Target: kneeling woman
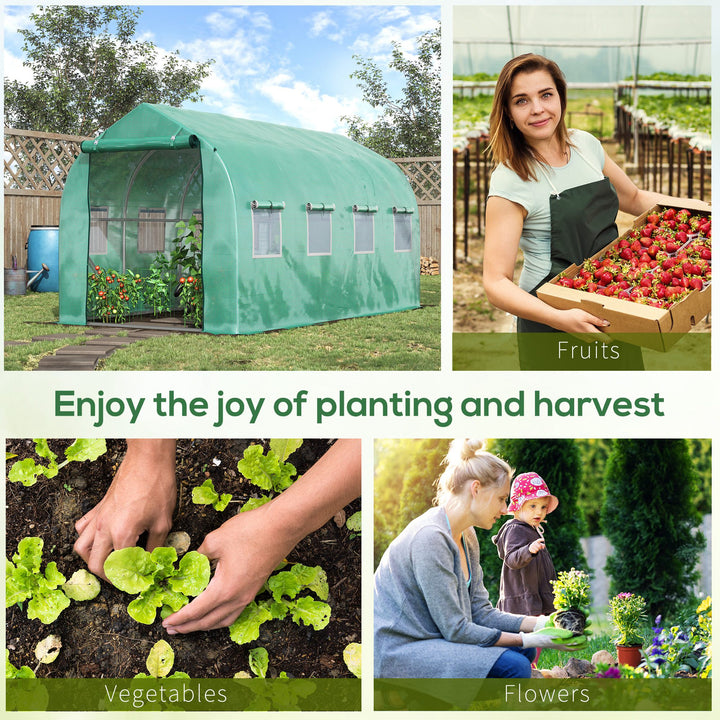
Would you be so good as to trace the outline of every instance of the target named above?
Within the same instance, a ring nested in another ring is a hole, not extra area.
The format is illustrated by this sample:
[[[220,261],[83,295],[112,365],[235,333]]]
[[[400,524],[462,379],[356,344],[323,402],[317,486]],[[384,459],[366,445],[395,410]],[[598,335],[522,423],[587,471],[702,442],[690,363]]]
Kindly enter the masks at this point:
[[[549,618],[518,615],[496,610],[490,602],[479,561],[479,547],[473,526],[488,529],[506,512],[512,470],[503,460],[483,450],[481,440],[453,440],[446,460],[447,467],[437,482],[436,506],[411,522],[388,547],[374,576],[375,676],[387,678],[450,678],[529,677],[537,647],[569,648],[552,643],[550,636],[532,634],[545,625]]]

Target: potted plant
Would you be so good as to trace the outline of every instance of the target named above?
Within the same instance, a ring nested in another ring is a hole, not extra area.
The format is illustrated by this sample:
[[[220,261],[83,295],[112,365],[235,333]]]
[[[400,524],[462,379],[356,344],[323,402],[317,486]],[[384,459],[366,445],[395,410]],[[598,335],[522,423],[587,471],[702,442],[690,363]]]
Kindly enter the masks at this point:
[[[554,605],[557,611],[554,615],[554,625],[571,631],[577,635],[583,634],[586,625],[589,612],[590,590],[590,583],[589,576],[583,571],[573,568],[569,571],[559,572],[557,580],[552,581],[554,597]]]
[[[616,646],[618,663],[622,665],[628,665],[632,667],[637,667],[641,660],[641,649],[644,638],[642,634],[642,629],[646,619],[646,601],[642,596],[632,593],[622,592],[610,600],[610,619],[614,628],[613,641]]]

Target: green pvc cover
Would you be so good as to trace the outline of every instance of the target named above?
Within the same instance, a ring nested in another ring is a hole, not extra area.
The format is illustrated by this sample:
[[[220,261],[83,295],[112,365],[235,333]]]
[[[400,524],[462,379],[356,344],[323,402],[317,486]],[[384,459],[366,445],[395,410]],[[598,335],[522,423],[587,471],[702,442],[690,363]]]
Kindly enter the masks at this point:
[[[86,324],[87,267],[96,264],[144,273],[156,255],[139,245],[139,218],[163,218],[166,253],[171,249],[177,220],[202,216],[203,241],[204,331],[212,333],[244,334],[419,307],[420,231],[416,200],[406,176],[395,164],[343,136],[158,105],[141,104],[105,131],[97,141],[88,141],[70,171],[63,194],[60,221],[60,323]],[[91,210],[95,225],[91,253]]]

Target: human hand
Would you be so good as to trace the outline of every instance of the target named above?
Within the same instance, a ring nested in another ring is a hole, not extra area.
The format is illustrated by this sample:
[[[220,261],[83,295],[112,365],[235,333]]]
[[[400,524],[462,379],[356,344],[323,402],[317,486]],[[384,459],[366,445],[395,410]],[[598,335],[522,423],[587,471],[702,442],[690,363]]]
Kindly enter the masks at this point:
[[[317,529],[334,516],[336,512],[361,494],[361,446],[358,440],[344,439],[337,441],[306,473],[272,501],[253,510],[236,515],[207,536],[198,551],[217,561],[215,572],[207,588],[190,603],[165,619],[163,625],[169,634],[183,633],[220,628],[232,624],[249,602],[251,602],[271,573],[302,538]]]
[[[609,321],[597,317],[579,308],[570,308],[570,309],[558,311],[557,319],[553,326],[557,329],[564,332],[575,334],[600,333],[601,329],[609,326]]]
[[[295,545],[274,523],[270,506],[265,505],[258,508],[238,514],[207,535],[197,551],[217,562],[212,579],[204,591],[187,605],[165,619],[162,624],[170,635],[220,628],[231,625],[244,609],[255,597],[269,576]]]
[[[546,547],[543,539],[538,539],[531,543],[529,547],[529,552],[535,556],[538,552]]]
[[[75,523],[78,538],[74,545],[74,551],[84,559],[90,571],[106,579],[103,570],[104,561],[112,550],[135,545],[142,532],[148,531],[147,550],[151,550],[163,544],[171,527],[177,492],[175,480],[175,440],[128,440],[126,453],[106,494],[98,504]]]

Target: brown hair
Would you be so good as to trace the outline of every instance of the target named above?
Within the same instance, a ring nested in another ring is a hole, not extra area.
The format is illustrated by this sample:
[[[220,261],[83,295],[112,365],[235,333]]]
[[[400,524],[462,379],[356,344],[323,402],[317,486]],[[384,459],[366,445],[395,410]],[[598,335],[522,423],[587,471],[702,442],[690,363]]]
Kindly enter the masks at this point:
[[[524,181],[537,179],[533,167],[534,163],[542,161],[532,147],[528,145],[522,133],[513,125],[508,108],[512,83],[516,75],[541,70],[547,71],[553,80],[561,102],[561,118],[556,130],[558,139],[565,144],[570,144],[567,128],[565,122],[565,114],[567,103],[567,86],[564,75],[556,63],[540,55],[528,53],[513,58],[502,69],[497,80],[490,117],[490,137],[489,146],[494,162],[498,165],[503,164],[513,170]]]

